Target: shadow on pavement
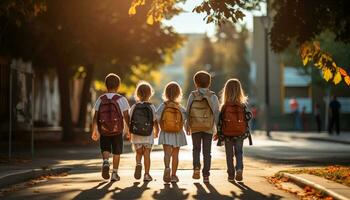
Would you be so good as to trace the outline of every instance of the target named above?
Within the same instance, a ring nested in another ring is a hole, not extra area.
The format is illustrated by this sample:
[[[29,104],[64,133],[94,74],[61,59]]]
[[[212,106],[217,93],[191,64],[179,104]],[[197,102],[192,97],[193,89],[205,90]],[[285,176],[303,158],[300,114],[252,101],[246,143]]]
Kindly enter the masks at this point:
[[[263,199],[270,200],[278,200],[282,198],[281,196],[273,194],[271,194],[268,196],[253,190],[242,182],[230,182],[241,190],[241,194],[238,195],[234,193],[236,192],[231,192],[233,196],[232,198],[234,199],[238,198],[237,199],[247,200],[254,199],[265,200]]]
[[[185,193],[186,189],[182,188],[179,188],[177,184],[175,183],[170,184],[164,184],[164,188],[159,191],[161,192],[155,191],[152,196],[154,200],[155,199],[165,199],[170,200],[168,199],[184,200],[188,198],[189,197],[189,193]],[[171,186],[173,187],[170,187]]]
[[[194,183],[197,189],[197,194],[193,195],[194,200],[195,199],[202,200],[211,200],[215,199],[226,200],[224,199],[231,200],[232,198],[232,197],[227,195],[223,195],[218,192],[213,185],[209,184],[211,183],[204,184],[209,191],[209,192],[206,191],[202,184],[198,183]]]
[[[115,182],[109,182],[105,181],[103,182],[102,182],[90,189],[82,191],[78,195],[73,198],[73,200],[79,200],[92,199],[90,198],[97,199],[103,199],[105,196],[107,194],[116,190],[117,189],[109,190],[109,189],[112,185]],[[105,185],[101,188],[98,188],[102,186],[103,185]]]
[[[150,189],[148,186],[148,183],[150,182],[143,182],[143,183],[140,187],[140,182],[134,182],[132,186],[122,189],[117,187],[116,190],[117,191],[119,190],[119,192],[116,192],[113,194],[112,199],[140,199],[142,196],[143,192]]]

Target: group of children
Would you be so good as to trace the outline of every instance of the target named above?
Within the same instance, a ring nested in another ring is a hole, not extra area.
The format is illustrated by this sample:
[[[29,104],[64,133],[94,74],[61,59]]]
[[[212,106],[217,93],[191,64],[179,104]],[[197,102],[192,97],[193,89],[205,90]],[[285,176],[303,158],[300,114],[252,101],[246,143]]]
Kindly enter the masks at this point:
[[[92,139],[96,141],[100,139],[100,146],[103,159],[102,170],[102,178],[114,181],[120,180],[118,173],[118,166],[123,147],[123,139],[124,121],[127,126],[126,136],[130,139],[136,151],[136,165],[134,175],[135,179],[140,179],[142,174],[142,157],[144,161],[144,181],[151,181],[150,168],[150,155],[154,141],[158,136],[158,144],[163,146],[165,167],[163,177],[164,182],[177,183],[179,179],[176,173],[178,168],[180,147],[187,145],[186,134],[191,135],[193,144],[193,179],[200,179],[201,169],[200,154],[201,150],[203,154],[203,165],[202,170],[203,182],[209,182],[211,159],[211,151],[212,141],[222,137],[225,144],[228,177],[228,181],[242,181],[243,177],[243,146],[244,134],[247,127],[244,110],[247,100],[238,79],[229,79],[224,86],[220,104],[218,97],[209,89],[211,84],[211,75],[205,71],[198,71],[193,77],[194,84],[196,89],[189,96],[186,108],[181,106],[182,90],[179,84],[175,82],[169,82],[165,87],[162,98],[164,102],[157,108],[149,101],[154,93],[152,86],[143,80],[136,86],[135,97],[136,102],[130,109],[127,99],[117,93],[120,83],[120,78],[115,74],[106,75],[105,82],[108,92],[98,98],[94,107]],[[111,152],[113,156],[113,170],[110,177],[110,166],[108,158]],[[233,160],[234,155],[236,159],[236,167],[234,167]]]

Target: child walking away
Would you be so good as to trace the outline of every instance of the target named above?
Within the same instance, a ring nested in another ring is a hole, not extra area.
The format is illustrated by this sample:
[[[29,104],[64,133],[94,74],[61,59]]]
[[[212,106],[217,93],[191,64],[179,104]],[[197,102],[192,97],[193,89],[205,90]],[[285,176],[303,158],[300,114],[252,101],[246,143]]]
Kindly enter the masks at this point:
[[[118,181],[121,179],[118,175],[118,168],[120,159],[120,155],[123,150],[123,136],[124,122],[129,125],[129,105],[127,99],[117,93],[120,83],[120,78],[115,74],[111,73],[106,76],[105,80],[105,84],[108,92],[99,97],[96,102],[94,108],[95,111],[93,119],[93,124],[92,139],[96,141],[99,139],[100,141],[100,147],[103,159],[102,170],[102,176],[105,180],[110,178],[109,170],[110,166],[109,161],[109,156],[111,152],[113,155],[113,169],[111,177],[111,181]]]
[[[217,132],[216,125],[218,121],[219,111],[219,103],[218,98],[215,93],[209,90],[211,82],[211,77],[209,73],[204,71],[200,71],[195,74],[193,78],[196,90],[191,92],[188,100],[187,107],[188,120],[187,129],[187,134],[192,135],[193,149],[193,179],[200,179],[200,171],[201,167],[200,160],[201,145],[203,148],[203,160],[204,166],[202,170],[203,180],[205,182],[209,182],[210,171],[211,161],[211,147],[213,134],[215,135]]]
[[[219,135],[224,137],[226,156],[228,179],[228,181],[243,181],[243,142],[245,138],[250,137],[248,122],[251,117],[251,113],[247,109],[247,98],[245,95],[240,82],[238,79],[231,79],[227,81],[223,90],[222,99],[220,119],[219,128]],[[233,158],[234,156],[236,159],[236,167],[234,167]]]
[[[164,160],[165,168],[163,178],[164,182],[171,182],[175,183],[179,181],[176,172],[178,167],[179,157],[178,159],[180,147],[187,145],[186,137],[183,128],[184,123],[186,117],[185,110],[180,104],[182,96],[182,91],[178,83],[174,82],[169,82],[166,86],[163,93],[163,98],[164,102],[160,105],[157,111],[157,116],[160,126],[159,144],[163,144],[164,156]],[[170,159],[171,161],[171,169],[170,166]]]
[[[152,181],[152,177],[149,173],[150,169],[150,153],[152,149],[154,142],[154,138],[158,137],[159,128],[158,124],[156,120],[156,109],[154,105],[149,102],[150,98],[154,95],[154,91],[150,84],[147,82],[142,81],[137,85],[134,97],[135,97],[136,103],[131,107],[130,112],[131,117],[129,130],[131,134],[131,143],[133,144],[136,151],[136,164],[135,171],[134,175],[135,179],[141,179],[142,167],[141,161],[143,156],[144,162],[145,172],[144,177],[144,181]]]

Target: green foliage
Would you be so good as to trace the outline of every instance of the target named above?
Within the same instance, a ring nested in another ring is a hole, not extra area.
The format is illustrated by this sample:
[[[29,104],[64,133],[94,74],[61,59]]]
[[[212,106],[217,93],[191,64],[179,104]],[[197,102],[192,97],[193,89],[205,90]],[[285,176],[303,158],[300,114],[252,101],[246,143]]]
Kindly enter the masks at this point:
[[[295,40],[299,46],[305,42],[314,40],[319,35],[326,30],[328,30],[335,34],[335,40],[347,43],[350,42],[350,13],[348,9],[350,5],[349,0],[300,0],[298,1],[283,0],[273,1],[273,7],[276,13],[273,18],[273,25],[270,32],[271,46],[275,52],[280,52],[285,49]]]

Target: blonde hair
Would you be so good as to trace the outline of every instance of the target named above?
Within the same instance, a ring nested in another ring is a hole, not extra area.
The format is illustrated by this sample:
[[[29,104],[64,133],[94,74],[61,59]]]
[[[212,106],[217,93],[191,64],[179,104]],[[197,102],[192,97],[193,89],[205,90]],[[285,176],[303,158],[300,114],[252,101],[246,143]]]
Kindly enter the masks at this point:
[[[230,102],[241,104],[246,104],[248,99],[243,90],[240,81],[237,79],[229,79],[225,84],[225,85],[222,92],[221,99],[221,108],[225,103]]]
[[[137,85],[134,96],[136,101],[148,101],[154,94],[154,90],[150,84],[148,82],[144,81],[140,81]]]
[[[164,101],[174,101],[172,102],[180,103],[182,99],[182,90],[180,86],[177,82],[172,81],[167,84],[163,92],[163,93],[162,97]]]

